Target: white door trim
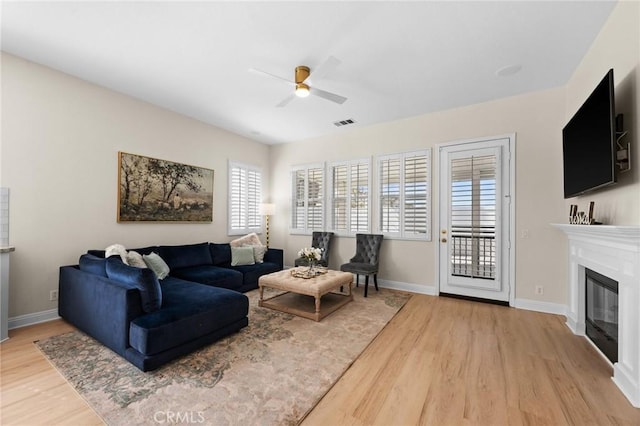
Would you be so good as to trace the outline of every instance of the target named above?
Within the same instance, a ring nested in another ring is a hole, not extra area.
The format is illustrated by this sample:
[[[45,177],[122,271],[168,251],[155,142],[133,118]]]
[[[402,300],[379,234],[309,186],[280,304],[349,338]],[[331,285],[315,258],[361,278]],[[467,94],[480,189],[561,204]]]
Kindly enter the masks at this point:
[[[470,139],[446,142],[436,145],[437,151],[437,161],[433,162],[438,168],[431,176],[438,176],[438,195],[437,199],[440,200],[440,183],[439,179],[440,175],[441,148],[481,142],[490,140],[503,139],[508,139],[509,149],[508,174],[509,172],[509,191],[510,197],[508,227],[509,230],[507,240],[508,244],[509,270],[508,277],[510,289],[509,292],[509,306],[515,306],[516,287],[515,283],[516,255],[515,235],[516,236],[515,220],[516,190],[516,133],[514,133]],[[438,245],[436,245],[435,254],[436,255],[435,268],[436,295],[440,294],[440,268],[441,260]],[[441,229],[441,223],[443,219],[440,212],[440,208],[438,208],[438,229]],[[439,245],[439,238],[432,240]]]

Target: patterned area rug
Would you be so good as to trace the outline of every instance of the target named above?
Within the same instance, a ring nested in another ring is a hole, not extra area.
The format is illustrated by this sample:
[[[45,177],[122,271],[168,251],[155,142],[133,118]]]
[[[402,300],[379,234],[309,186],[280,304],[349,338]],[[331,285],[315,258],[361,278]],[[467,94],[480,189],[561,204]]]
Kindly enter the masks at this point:
[[[250,300],[249,326],[237,333],[151,372],[143,373],[120,357],[91,338],[77,331],[36,342],[39,349],[109,425],[121,425],[169,423],[190,423],[224,425],[272,425],[295,424],[311,409],[407,301],[410,295],[382,289],[370,291],[368,299],[363,298],[362,287],[354,291],[354,300],[318,323],[303,318],[257,306],[258,290],[246,293]]]

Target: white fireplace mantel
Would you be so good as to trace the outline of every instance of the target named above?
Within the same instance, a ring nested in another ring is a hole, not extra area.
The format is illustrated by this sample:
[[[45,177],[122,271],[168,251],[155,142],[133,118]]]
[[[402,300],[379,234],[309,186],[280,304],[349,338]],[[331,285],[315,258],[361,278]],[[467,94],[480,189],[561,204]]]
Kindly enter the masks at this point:
[[[581,225],[551,224],[566,233],[569,240],[569,276],[567,318],[567,325],[576,335],[585,335],[585,319],[586,315],[585,292],[586,283],[585,268],[593,270],[618,282],[618,360],[613,366],[614,371],[613,380],[629,400],[636,407],[640,407],[640,226]]]

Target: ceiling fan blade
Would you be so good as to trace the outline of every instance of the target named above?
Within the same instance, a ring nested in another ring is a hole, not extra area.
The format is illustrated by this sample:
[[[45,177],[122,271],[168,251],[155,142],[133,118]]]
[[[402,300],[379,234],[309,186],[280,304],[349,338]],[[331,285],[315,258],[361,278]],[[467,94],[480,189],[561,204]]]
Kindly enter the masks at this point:
[[[249,68],[251,69],[247,70],[251,73],[264,76],[273,78],[288,84],[288,85],[295,86],[295,82],[292,81],[287,79],[267,72],[253,68]]]
[[[295,94],[291,94],[293,95],[290,95],[284,99],[279,103],[275,106],[279,108],[284,107],[289,103],[296,97]]]
[[[312,73],[313,79],[317,80],[321,79],[336,68],[337,66],[341,64],[341,61],[336,58],[330,55],[326,60],[315,69]]]
[[[312,87],[311,86],[310,91],[311,94],[322,98],[339,104],[343,104],[347,99],[347,98],[336,94],[319,89]]]

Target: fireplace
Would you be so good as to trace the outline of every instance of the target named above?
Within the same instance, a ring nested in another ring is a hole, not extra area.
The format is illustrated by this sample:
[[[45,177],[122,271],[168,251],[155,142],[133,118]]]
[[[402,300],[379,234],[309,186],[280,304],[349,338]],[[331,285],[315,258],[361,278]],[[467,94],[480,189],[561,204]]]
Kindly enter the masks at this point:
[[[574,333],[595,340],[589,334],[595,327],[590,331],[590,325],[595,325],[606,332],[607,336],[594,338],[614,349],[618,353],[613,360],[605,348],[599,348],[600,352],[610,359],[613,370],[613,381],[635,407],[640,407],[640,226],[582,225],[553,224],[557,228],[561,229],[567,234],[569,242],[568,251],[569,271],[567,309],[566,314],[567,324]],[[617,284],[617,292],[611,289],[610,280]],[[617,343],[607,340],[613,338],[612,334],[617,334]],[[593,287],[593,293],[589,296],[587,287]],[[600,287],[601,281],[605,281],[604,288]],[[615,303],[617,309],[609,308]]]
[[[588,337],[612,363],[618,362],[618,282],[610,278],[589,269],[585,267],[586,285],[585,297],[586,307],[585,330]]]

